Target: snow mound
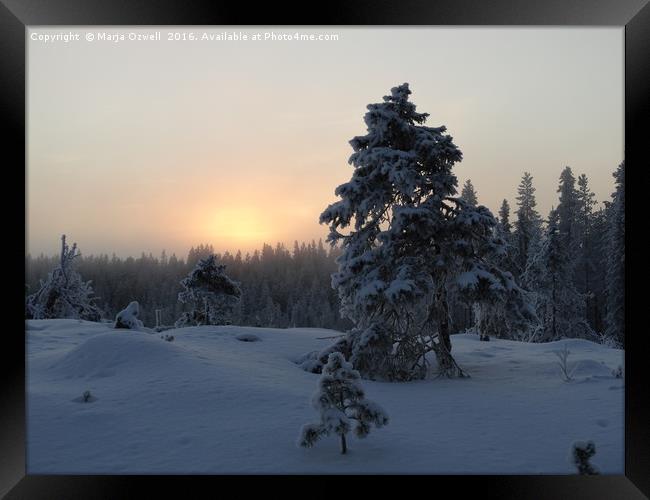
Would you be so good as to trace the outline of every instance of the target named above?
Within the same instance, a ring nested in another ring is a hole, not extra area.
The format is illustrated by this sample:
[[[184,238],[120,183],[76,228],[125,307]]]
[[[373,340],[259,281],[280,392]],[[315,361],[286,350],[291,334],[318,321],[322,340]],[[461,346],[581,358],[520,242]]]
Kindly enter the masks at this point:
[[[33,332],[51,332],[58,331],[63,332],[67,335],[78,330],[82,326],[86,328],[96,329],[105,329],[107,325],[101,323],[77,319],[49,319],[47,320],[26,320],[25,322],[26,330]]]
[[[612,369],[603,362],[599,362],[591,359],[583,359],[575,362],[575,368],[573,372],[573,377],[584,377],[588,379],[593,378],[615,378],[612,374]]]
[[[131,369],[144,366],[149,366],[153,368],[164,366],[178,356],[178,351],[169,343],[145,334],[125,335],[118,335],[111,332],[98,334],[84,341],[55,362],[50,365],[50,369],[58,375],[68,378],[102,378],[116,375],[123,369]]]

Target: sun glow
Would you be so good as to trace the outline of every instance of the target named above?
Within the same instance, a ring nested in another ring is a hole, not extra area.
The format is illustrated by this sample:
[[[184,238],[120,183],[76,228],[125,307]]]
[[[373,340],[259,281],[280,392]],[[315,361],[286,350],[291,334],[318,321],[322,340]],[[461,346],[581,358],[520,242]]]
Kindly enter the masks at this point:
[[[247,246],[264,241],[273,235],[270,232],[263,216],[259,211],[252,207],[224,207],[217,210],[210,221],[209,235],[213,235],[215,241],[226,243],[230,245],[240,245]]]

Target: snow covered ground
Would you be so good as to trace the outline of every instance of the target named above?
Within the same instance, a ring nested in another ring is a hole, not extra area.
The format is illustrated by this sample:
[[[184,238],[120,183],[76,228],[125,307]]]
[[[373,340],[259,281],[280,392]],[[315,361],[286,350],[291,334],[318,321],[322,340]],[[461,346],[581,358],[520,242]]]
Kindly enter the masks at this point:
[[[111,325],[73,320],[35,320],[27,321],[27,473],[159,473],[303,473],[572,474],[576,471],[567,460],[571,444],[578,440],[593,440],[597,451],[592,461],[603,473],[622,474],[624,463],[624,380],[615,378],[610,371],[623,363],[623,352],[582,340],[566,340],[542,345],[499,340],[480,343],[476,335],[453,335],[453,355],[472,378],[451,380],[435,379],[406,383],[362,382],[369,398],[384,407],[391,419],[386,428],[374,429],[364,441],[350,435],[348,455],[340,455],[336,437],[325,437],[310,450],[295,446],[302,424],[318,420],[310,402],[320,375],[305,372],[292,361],[304,353],[327,346],[332,340],[317,339],[337,334],[331,330],[224,327],[197,327],[164,331],[175,341],[163,341],[161,334],[111,329]],[[554,352],[569,346],[569,365],[577,364],[573,382],[563,382]],[[82,402],[84,390],[93,395],[89,402]]]

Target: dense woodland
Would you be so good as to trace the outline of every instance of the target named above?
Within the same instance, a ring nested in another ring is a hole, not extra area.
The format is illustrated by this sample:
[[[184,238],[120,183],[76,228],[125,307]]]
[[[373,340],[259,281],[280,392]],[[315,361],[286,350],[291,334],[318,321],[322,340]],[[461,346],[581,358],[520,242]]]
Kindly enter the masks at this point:
[[[259,251],[244,255],[237,253],[216,254],[217,260],[225,265],[228,276],[239,282],[242,290],[241,304],[232,320],[234,324],[253,326],[287,327],[298,326],[345,329],[350,323],[341,319],[338,313],[338,297],[330,285],[330,275],[336,268],[336,249],[328,249],[320,241],[307,244],[296,243],[292,252],[280,243],[274,247],[266,245]],[[215,253],[211,244],[201,244],[190,249],[187,256],[180,258],[173,254],[168,257],[164,251],[159,257],[143,254],[137,258],[122,258],[105,255],[82,255],[78,257],[75,268],[85,280],[92,280],[92,286],[98,299],[96,303],[102,309],[105,318],[111,319],[132,300],[140,303],[140,317],[147,326],[155,326],[155,309],[162,309],[162,324],[172,325],[188,307],[177,299],[182,287],[180,283],[192,270],[199,260]],[[40,256],[33,258],[28,256],[26,260],[28,294],[38,290],[39,284],[58,263],[59,256]]]

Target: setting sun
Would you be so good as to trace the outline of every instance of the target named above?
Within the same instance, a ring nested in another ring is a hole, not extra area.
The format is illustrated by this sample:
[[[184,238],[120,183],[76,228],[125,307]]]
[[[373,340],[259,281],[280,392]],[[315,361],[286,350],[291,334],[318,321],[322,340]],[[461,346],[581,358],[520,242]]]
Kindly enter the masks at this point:
[[[246,246],[256,242],[263,241],[268,237],[272,236],[264,220],[263,214],[258,210],[253,207],[247,206],[218,208],[208,221],[208,226],[204,233],[212,236],[214,240],[229,247],[235,248],[241,246]]]

